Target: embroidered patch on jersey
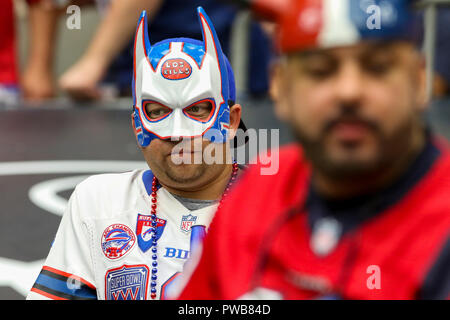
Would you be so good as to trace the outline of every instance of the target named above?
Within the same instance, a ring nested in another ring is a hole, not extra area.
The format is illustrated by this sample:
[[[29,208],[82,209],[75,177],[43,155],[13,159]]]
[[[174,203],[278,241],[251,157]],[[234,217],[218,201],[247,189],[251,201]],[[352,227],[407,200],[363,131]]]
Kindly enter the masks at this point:
[[[110,259],[116,259],[120,258],[130,251],[136,242],[136,238],[132,230],[128,226],[121,224],[113,224],[105,229],[102,235],[102,250],[106,257]]]
[[[136,229],[137,239],[139,248],[144,252],[151,248],[153,240],[152,235],[152,225],[151,216],[149,215],[138,214]],[[164,230],[166,224],[166,220],[160,218],[156,218],[156,236],[155,240],[157,241],[161,236]]]
[[[197,216],[194,216],[190,214],[188,215],[183,215],[181,220],[181,224],[180,227],[182,231],[186,232],[186,233],[190,231],[192,226],[196,221],[197,220]]]
[[[145,265],[125,265],[118,268],[108,270],[105,276],[105,300],[146,300],[147,294],[149,268]]]

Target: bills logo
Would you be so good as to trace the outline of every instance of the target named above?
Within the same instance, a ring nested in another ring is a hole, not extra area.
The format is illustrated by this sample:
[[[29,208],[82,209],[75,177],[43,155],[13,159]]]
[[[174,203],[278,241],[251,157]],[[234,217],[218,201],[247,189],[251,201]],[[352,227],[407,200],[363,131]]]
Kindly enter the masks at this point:
[[[161,73],[163,77],[169,80],[179,80],[187,78],[191,75],[192,71],[192,67],[186,60],[179,58],[175,59],[169,59],[162,64]]]
[[[190,231],[192,226],[196,222],[197,218],[197,217],[190,214],[188,215],[186,215],[182,216],[181,225],[180,227],[182,231],[186,232],[186,233]]]
[[[102,235],[102,242],[101,244],[102,250],[106,257],[110,259],[116,259],[120,258],[130,251],[136,242],[136,238],[133,232],[130,228],[125,225],[121,224],[113,224],[105,229]]]
[[[146,300],[147,292],[149,268],[145,265],[126,265],[114,269],[108,270],[105,276],[105,287],[106,291],[105,296],[105,300]]]
[[[151,216],[147,215],[138,214],[136,229],[137,239],[139,248],[145,253],[152,245],[153,239],[152,235],[153,227],[157,228],[156,229],[156,237],[154,240],[158,240],[161,236],[164,230],[166,224],[166,220],[158,218],[155,219],[154,227],[152,225],[152,221]]]

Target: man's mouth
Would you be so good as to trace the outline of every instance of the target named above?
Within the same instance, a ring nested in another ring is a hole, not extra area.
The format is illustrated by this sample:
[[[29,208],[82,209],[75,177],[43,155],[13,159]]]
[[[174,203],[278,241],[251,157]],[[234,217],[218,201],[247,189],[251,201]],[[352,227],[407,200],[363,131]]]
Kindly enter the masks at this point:
[[[361,121],[340,121],[335,124],[331,129],[332,134],[338,139],[344,141],[360,141],[371,131],[371,127],[365,123]]]
[[[373,120],[358,116],[354,115],[345,115],[332,120],[327,123],[324,129],[324,135],[345,144],[358,144],[368,137],[368,136],[373,134],[378,135],[379,131],[377,123]]]

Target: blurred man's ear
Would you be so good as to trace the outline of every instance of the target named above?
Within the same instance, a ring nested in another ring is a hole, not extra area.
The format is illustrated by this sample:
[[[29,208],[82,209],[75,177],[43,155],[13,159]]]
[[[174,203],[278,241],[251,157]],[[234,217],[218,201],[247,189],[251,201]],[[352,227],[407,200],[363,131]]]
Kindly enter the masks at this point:
[[[411,63],[412,64],[411,69],[415,71],[411,75],[412,79],[417,79],[415,86],[415,90],[416,105],[419,112],[423,112],[427,109],[430,102],[431,96],[428,91],[427,65],[425,56],[420,52],[414,48],[414,56]],[[432,80],[431,86],[433,82]]]
[[[418,75],[417,74],[418,82],[418,93],[417,91],[418,105],[421,111],[423,111],[428,108],[428,106],[430,102],[431,96],[428,95],[427,88],[427,79],[426,64],[426,60],[424,56],[422,54],[418,53],[417,59],[418,65],[418,71],[417,69]],[[432,87],[434,82],[434,81],[432,79],[431,84]],[[429,90],[433,91],[433,87]]]
[[[280,60],[271,65],[269,72],[270,73],[269,94],[274,103],[274,111],[277,117],[282,121],[286,121],[289,119],[288,106],[285,98],[283,89],[285,85],[285,73],[288,72],[286,66],[287,62],[282,58],[284,60]]]
[[[230,116],[229,135],[231,140],[235,137],[237,129],[238,129],[241,118],[242,108],[240,104],[234,104],[230,109]]]

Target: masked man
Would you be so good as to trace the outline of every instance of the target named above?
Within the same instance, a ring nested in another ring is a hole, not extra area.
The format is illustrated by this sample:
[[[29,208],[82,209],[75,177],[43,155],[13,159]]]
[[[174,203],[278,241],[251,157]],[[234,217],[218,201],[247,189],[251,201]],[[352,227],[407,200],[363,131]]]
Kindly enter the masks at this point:
[[[141,170],[120,174],[107,174],[92,176],[78,185],[72,195],[53,244],[42,270],[29,294],[27,299],[92,299],[123,300],[164,299],[180,273],[194,246],[202,240],[222,196],[234,184],[239,168],[231,159],[229,141],[238,127],[245,128],[240,121],[241,107],[235,103],[234,77],[229,62],[222,52],[214,27],[203,9],[199,7],[198,14],[204,42],[185,38],[168,39],[153,45],[149,43],[147,32],[147,20],[145,12],[140,17],[135,37],[133,99],[132,123],[138,143],[150,170]]]
[[[256,1],[265,4],[274,4],[278,10],[277,19],[279,26],[278,43],[282,56],[274,70],[271,88],[277,115],[289,125],[297,138],[297,143],[280,150],[278,175],[261,176],[257,167],[249,168],[217,213],[205,240],[203,254],[180,299],[328,299],[450,299],[450,156],[448,146],[433,135],[422,116],[426,107],[424,62],[415,42],[414,22],[409,1],[292,0],[284,8],[281,1]]]

